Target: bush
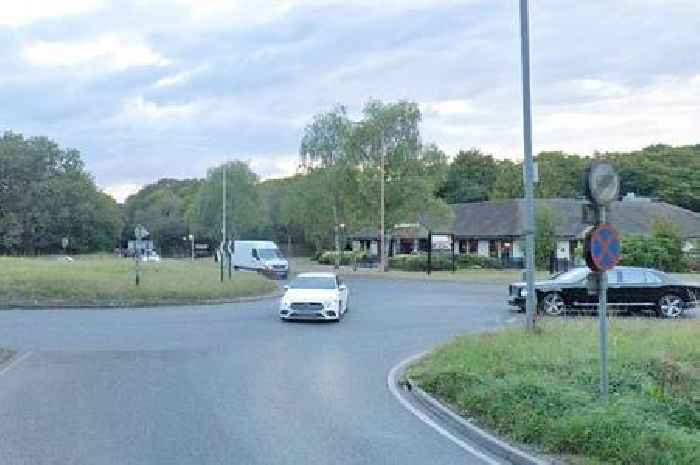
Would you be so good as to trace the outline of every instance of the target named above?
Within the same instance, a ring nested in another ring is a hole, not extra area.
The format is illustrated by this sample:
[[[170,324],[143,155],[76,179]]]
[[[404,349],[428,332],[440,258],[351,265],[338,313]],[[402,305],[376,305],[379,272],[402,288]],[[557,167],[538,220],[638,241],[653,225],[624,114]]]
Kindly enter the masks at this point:
[[[389,265],[391,269],[394,269],[406,271],[426,271],[428,266],[428,257],[427,253],[421,253],[419,254],[398,254],[389,258]],[[431,259],[431,267],[432,271],[451,270],[452,268],[451,254],[433,253]]]
[[[480,256],[473,254],[464,254],[457,257],[457,268],[462,269],[476,269],[481,268],[500,269],[504,269],[502,262],[496,258]]]
[[[367,251],[343,251],[341,254],[341,265],[349,265],[353,263],[353,260],[361,261],[367,258]],[[335,265],[337,253],[334,251],[322,251],[315,259],[319,264],[330,265]]]
[[[682,247],[679,241],[672,238],[656,236],[652,237],[646,237],[639,235],[623,236],[622,243],[622,264],[630,266],[653,267],[664,271],[679,272],[689,271],[689,261],[682,251]]]

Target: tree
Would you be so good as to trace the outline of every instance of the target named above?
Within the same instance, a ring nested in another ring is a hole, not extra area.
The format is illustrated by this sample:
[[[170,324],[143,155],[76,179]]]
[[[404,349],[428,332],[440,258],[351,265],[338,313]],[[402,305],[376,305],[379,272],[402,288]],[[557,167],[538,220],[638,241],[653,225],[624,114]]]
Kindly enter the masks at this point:
[[[63,150],[54,142],[44,137],[25,138],[20,134],[5,132],[0,140],[0,245],[0,251],[7,253],[30,253],[60,251],[63,237],[68,237],[71,251],[82,252],[108,250],[115,245],[121,228],[121,213],[113,199],[98,190],[89,174],[85,170],[79,152],[73,149]]]
[[[522,198],[524,195],[522,173],[522,164],[507,159],[496,162],[497,168],[497,172],[489,198],[490,200],[503,199]]]
[[[379,222],[379,194],[380,184],[379,169],[383,150],[385,159],[385,229],[390,231],[394,224],[406,222],[417,222],[421,213],[430,210],[437,221],[446,223],[452,212],[444,201],[435,196],[444,174],[446,157],[435,145],[421,146],[419,126],[421,115],[417,103],[402,101],[386,104],[377,100],[370,100],[365,106],[362,120],[353,133],[352,147],[359,165],[356,177],[356,199],[363,208],[355,208],[353,220],[356,226],[376,227]]]
[[[539,181],[535,186],[535,195],[539,198],[576,198],[584,195],[582,177],[589,160],[576,155],[572,155],[559,151],[552,152],[541,152],[537,157]]]
[[[264,226],[260,220],[262,216],[262,204],[257,187],[258,177],[252,171],[247,163],[240,161],[232,161],[209,170],[206,179],[200,187],[193,205],[191,216],[191,227],[197,236],[215,241],[221,240],[222,224],[222,169],[226,169],[227,188],[226,193],[227,200],[226,229],[228,238],[243,239],[254,237]]]
[[[190,220],[191,213],[196,196],[202,184],[202,180],[178,180],[165,178],[144,187],[137,193],[126,199],[125,206],[125,213],[126,221],[123,237],[129,238],[133,236],[135,225],[140,224],[146,227],[162,254],[167,255],[178,253],[189,253],[190,244],[181,238],[188,236],[191,231]]]
[[[460,151],[449,166],[447,173],[447,178],[441,194],[448,203],[458,203],[488,200],[490,192],[493,190],[497,175],[498,165],[491,155],[485,155],[477,149],[472,149],[465,151]]]
[[[544,269],[548,268],[551,256],[556,249],[556,227],[558,220],[553,212],[546,208],[539,206],[536,211],[535,226],[536,231],[535,236],[535,255],[536,267]]]

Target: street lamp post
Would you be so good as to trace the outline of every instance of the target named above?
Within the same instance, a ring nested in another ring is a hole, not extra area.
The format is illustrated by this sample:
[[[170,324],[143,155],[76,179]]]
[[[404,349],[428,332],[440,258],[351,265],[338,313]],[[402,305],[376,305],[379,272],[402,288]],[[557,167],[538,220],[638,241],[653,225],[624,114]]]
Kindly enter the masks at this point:
[[[189,234],[189,236],[188,236],[191,243],[191,258],[193,262],[195,259],[195,249],[194,238],[194,234]]]
[[[534,190],[534,167],[532,151],[532,130],[530,92],[530,70],[528,0],[520,0],[521,51],[522,69],[523,115],[524,143],[524,183],[526,214],[525,230],[526,238],[526,277],[527,285],[526,308],[526,325],[528,329],[535,329],[535,308],[536,304],[535,285],[535,219]]]
[[[380,245],[380,271],[384,272],[386,268],[385,267],[385,189],[384,185],[385,181],[385,146],[382,138],[380,154]]]

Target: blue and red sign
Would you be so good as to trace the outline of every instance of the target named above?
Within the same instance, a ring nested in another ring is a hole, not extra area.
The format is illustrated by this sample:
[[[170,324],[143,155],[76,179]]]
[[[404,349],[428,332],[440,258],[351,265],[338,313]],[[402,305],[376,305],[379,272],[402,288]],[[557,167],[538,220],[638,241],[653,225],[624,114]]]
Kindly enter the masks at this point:
[[[600,224],[587,233],[585,241],[585,257],[589,268],[594,271],[599,272],[607,271],[615,267],[620,262],[621,245],[618,233],[612,225],[608,224]]]

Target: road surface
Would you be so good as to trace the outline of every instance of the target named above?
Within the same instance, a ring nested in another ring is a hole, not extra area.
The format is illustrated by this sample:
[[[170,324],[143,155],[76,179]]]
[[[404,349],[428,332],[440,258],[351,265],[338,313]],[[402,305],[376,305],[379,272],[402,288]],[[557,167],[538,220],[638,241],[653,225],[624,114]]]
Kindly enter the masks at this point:
[[[5,465],[80,464],[187,464],[349,464],[446,465],[483,463],[424,425],[396,401],[386,387],[387,371],[404,358],[445,341],[459,333],[498,327],[513,316],[504,304],[504,286],[442,282],[399,281],[356,278],[346,280],[351,290],[350,311],[341,323],[282,323],[276,316],[276,301],[268,300],[221,306],[127,310],[37,310],[0,312],[0,345],[16,349],[24,357],[0,375],[0,463]]]

